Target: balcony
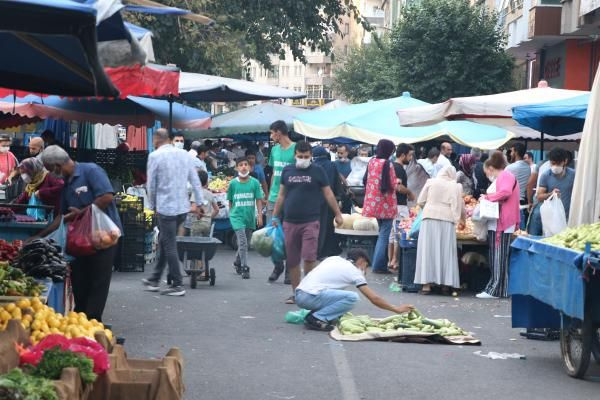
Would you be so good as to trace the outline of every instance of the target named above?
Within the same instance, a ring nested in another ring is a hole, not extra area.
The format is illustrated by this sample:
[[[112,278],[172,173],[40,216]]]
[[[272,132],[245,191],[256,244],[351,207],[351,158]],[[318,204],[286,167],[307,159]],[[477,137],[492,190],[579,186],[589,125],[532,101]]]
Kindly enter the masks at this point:
[[[541,36],[558,36],[561,32],[561,14],[562,10],[561,7],[551,6],[548,7],[538,6],[531,9],[529,13],[528,38],[531,39]]]
[[[362,16],[372,25],[382,26],[384,25],[385,17],[385,10],[381,9],[374,9],[372,10],[367,12],[363,15]]]
[[[331,75],[324,75],[320,76],[316,75],[312,75],[308,76],[305,76],[305,85],[314,85],[327,86],[331,86],[332,84],[332,79]]]
[[[332,63],[331,57],[324,54],[325,53],[318,52],[312,53],[308,52],[306,56],[307,62],[309,64],[325,64]]]

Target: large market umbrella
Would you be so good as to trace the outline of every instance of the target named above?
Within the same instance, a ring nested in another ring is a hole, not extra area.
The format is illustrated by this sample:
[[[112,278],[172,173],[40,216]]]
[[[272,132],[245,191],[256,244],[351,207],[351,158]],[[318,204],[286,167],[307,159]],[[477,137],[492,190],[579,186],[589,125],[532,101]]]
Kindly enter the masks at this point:
[[[390,139],[396,143],[416,143],[447,136],[464,145],[489,149],[496,148],[515,136],[505,129],[497,127],[478,124],[467,121],[445,121],[434,125],[419,127],[401,127],[398,123],[396,110],[421,106],[428,104],[412,97],[406,92],[400,97],[351,105],[334,110],[318,111],[302,114],[294,119],[294,131],[309,137],[319,139],[329,139],[343,137],[366,143],[375,144],[382,138]]]
[[[285,121],[290,129],[293,127],[293,118],[300,114],[308,111],[305,109],[284,105],[267,102],[215,116],[212,120],[211,129],[193,132],[189,132],[188,136],[198,138],[212,138],[263,133],[268,132],[270,126],[274,121],[279,120]]]
[[[125,99],[108,99],[86,98],[73,100],[56,96],[40,97],[31,95],[24,98],[15,99],[11,96],[0,100],[0,112],[6,114],[24,118],[23,122],[33,118],[46,119],[51,118],[72,121],[143,126],[152,126],[157,119],[166,124],[169,118],[169,104],[167,100],[154,99],[132,96]],[[177,103],[172,103],[174,127],[178,129],[207,129],[210,125],[210,114],[200,110]],[[14,118],[7,120],[14,125],[18,121]]]
[[[18,1],[0,1],[0,51],[3,55],[0,65],[0,87],[42,93],[47,93],[70,96],[116,96],[118,92],[106,75],[98,59],[96,24],[113,16],[119,9],[119,2],[111,0],[104,0],[86,3],[67,0],[20,0]]]
[[[574,227],[583,224],[599,222],[600,214],[600,117],[599,108],[600,110],[600,67],[596,73],[594,82],[590,97],[589,106],[589,111],[586,116],[580,148],[579,152],[574,186],[572,194],[569,221],[569,226]]]
[[[590,94],[585,94],[580,96],[538,104],[520,106],[512,108],[513,114],[513,119],[522,125],[550,135],[556,135],[561,136],[581,132],[583,128],[588,108],[588,104],[590,100]]]

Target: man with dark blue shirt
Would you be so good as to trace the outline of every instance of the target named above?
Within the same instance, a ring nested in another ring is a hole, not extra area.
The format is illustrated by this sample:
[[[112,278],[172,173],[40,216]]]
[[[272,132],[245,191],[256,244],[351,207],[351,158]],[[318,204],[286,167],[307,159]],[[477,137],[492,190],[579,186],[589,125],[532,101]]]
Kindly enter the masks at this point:
[[[63,177],[65,183],[62,194],[60,215],[43,231],[38,236],[43,237],[57,229],[62,221],[62,215],[65,222],[71,221],[87,207],[94,204],[108,215],[118,228],[123,232],[121,223],[113,196],[114,191],[106,173],[102,168],[93,163],[79,163],[71,160],[67,152],[58,146],[52,145],[45,149],[42,155],[42,161],[47,170],[55,174]],[[75,311],[85,313],[89,319],[102,320],[102,315],[108,295],[114,259],[117,251],[117,244],[105,249],[97,250],[93,255],[77,257],[71,263],[71,278],[75,303]]]

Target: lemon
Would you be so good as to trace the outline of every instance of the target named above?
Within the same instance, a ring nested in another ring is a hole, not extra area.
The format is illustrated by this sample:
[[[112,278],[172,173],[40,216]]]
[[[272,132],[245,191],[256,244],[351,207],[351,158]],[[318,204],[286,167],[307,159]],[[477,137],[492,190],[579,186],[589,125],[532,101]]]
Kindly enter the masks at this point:
[[[23,299],[18,302],[17,303],[17,307],[22,308],[20,309],[26,308],[31,306],[31,303],[29,299]]]
[[[8,303],[4,308],[7,312],[12,313],[14,309],[15,311],[16,305],[14,303]]]
[[[21,319],[22,315],[21,309],[20,308],[16,308],[12,311],[12,315],[14,319]]]
[[[12,316],[8,311],[4,310],[0,312],[0,319],[4,321],[8,321],[8,320],[12,319]]]

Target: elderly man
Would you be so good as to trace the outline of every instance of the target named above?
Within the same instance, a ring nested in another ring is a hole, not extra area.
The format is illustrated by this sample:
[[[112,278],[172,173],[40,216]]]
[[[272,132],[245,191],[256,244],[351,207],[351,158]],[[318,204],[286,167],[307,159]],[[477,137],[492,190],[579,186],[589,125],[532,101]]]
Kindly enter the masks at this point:
[[[451,154],[452,156],[453,149],[451,144],[447,142],[443,142],[440,147],[440,154],[436,164],[437,164],[438,171],[447,166],[451,166],[453,164],[450,160]]]
[[[29,153],[29,157],[35,157],[41,160],[41,155],[44,149],[44,142],[42,138],[40,137],[33,137],[29,142],[28,147]]]
[[[191,157],[186,151],[175,147],[171,142],[167,130],[162,128],[156,131],[153,136],[153,143],[156,150],[149,155],[147,173],[147,189],[150,206],[157,214],[159,233],[160,255],[152,275],[147,279],[143,279],[142,283],[146,286],[146,290],[155,292],[160,290],[160,280],[167,263],[169,267],[169,275],[172,280],[172,285],[168,288],[161,291],[161,295],[178,296],[185,295],[182,279],[179,257],[177,252],[176,237],[178,230],[185,220],[189,212],[197,212],[202,215],[202,208],[196,208],[195,204],[203,204],[202,187]],[[191,205],[187,189],[187,182],[190,182],[195,198],[195,203]]]
[[[193,141],[191,145],[191,149],[187,153],[192,157],[195,168],[199,171],[201,170],[207,172],[207,170],[205,162],[199,158],[198,150],[202,147],[201,143],[198,141]]]
[[[113,197],[114,191],[105,170],[93,163],[81,163],[71,160],[66,151],[57,145],[53,145],[46,148],[42,154],[42,161],[46,169],[64,178],[60,213],[48,227],[36,236],[43,237],[56,230],[61,225],[63,215],[65,223],[71,221],[87,207],[94,204],[106,213],[122,232],[122,228],[115,202]],[[89,319],[96,319],[101,321],[109,290],[114,259],[117,251],[117,244],[109,248],[96,251],[93,255],[78,257],[71,263],[71,278],[75,303],[75,311],[85,313]]]

